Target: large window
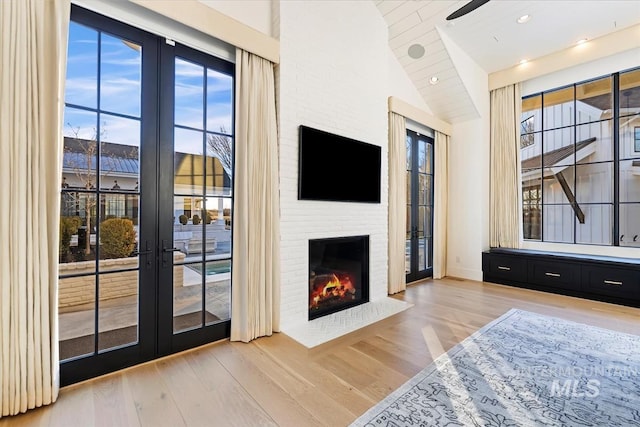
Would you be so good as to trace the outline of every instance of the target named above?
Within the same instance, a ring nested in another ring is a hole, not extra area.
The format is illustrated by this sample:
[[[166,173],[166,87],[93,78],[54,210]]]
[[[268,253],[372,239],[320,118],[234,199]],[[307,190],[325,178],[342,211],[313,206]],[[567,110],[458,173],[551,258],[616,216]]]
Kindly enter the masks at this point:
[[[640,153],[637,149],[637,129],[640,124],[640,68],[524,97],[522,101],[521,136],[523,227],[525,239],[552,242],[640,247]]]

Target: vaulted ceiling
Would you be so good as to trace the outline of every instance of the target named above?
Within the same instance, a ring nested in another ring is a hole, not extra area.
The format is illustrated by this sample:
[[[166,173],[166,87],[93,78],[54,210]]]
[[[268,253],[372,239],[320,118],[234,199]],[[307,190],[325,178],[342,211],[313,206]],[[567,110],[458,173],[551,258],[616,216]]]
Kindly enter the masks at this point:
[[[388,25],[390,47],[429,107],[436,116],[452,123],[462,122],[479,116],[476,108],[461,76],[461,65],[455,51],[460,49],[488,74],[517,65],[523,59],[532,60],[573,46],[580,38],[590,40],[640,23],[640,0],[588,0],[584,1],[548,0],[491,0],[472,12],[448,22],[445,17],[466,4],[470,0],[373,0]],[[527,14],[531,17],[525,24],[519,24],[516,19]],[[424,48],[424,55],[415,59],[415,52],[420,53],[420,46]],[[437,85],[430,82],[431,77],[438,77]]]

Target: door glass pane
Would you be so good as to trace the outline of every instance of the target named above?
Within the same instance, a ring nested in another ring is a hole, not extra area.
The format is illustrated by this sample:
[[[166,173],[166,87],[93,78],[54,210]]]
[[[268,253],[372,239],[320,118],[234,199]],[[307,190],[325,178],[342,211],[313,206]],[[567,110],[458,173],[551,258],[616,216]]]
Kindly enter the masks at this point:
[[[421,271],[426,269],[427,267],[427,255],[428,257],[427,248],[427,239],[421,237],[418,241],[418,270]]]
[[[411,245],[411,240],[407,239],[405,243],[405,274],[407,274],[411,273],[411,260],[412,256]]]
[[[173,254],[173,332],[179,332],[203,326],[203,302],[204,270],[203,253],[214,252],[216,243],[214,236],[204,232],[207,220],[204,199],[200,194],[192,196],[174,196],[174,204],[173,247],[177,249]],[[202,193],[203,185],[193,187],[195,193],[198,189]],[[176,159],[180,153],[175,153]],[[197,156],[200,160],[203,156]]]
[[[406,238],[409,239],[411,238],[412,228],[412,224],[413,226],[411,219],[412,207],[411,205],[407,205],[406,214],[406,222],[405,220],[406,228]]]
[[[426,147],[425,172],[429,174],[433,174],[433,155],[432,151],[433,149],[433,145],[425,141],[422,143],[424,143]]]
[[[413,138],[409,135],[407,135],[406,140],[406,168],[408,171],[412,170],[413,165],[412,164]]]
[[[98,86],[97,82],[98,68],[98,31],[70,21],[68,39],[67,70],[65,88],[65,103],[91,108],[97,108],[97,93]]]
[[[59,349],[60,361],[80,356],[94,353],[95,343],[95,278],[93,274],[60,279],[58,289],[59,331]],[[71,266],[60,265],[59,275],[82,273],[77,269],[78,265]],[[86,273],[92,273],[91,269]],[[73,266],[73,271],[69,270]]]
[[[138,270],[99,274],[99,312],[98,325],[99,329],[98,344],[99,351],[130,344],[135,344],[138,340],[138,303],[139,297]]]
[[[418,203],[421,205],[432,205],[432,175],[419,174],[419,199]]]
[[[222,258],[231,257],[232,250],[231,245],[231,224],[232,212],[231,199],[222,197],[207,197],[205,203],[206,208],[203,216],[207,242],[207,250],[205,253],[205,260],[217,260]]]
[[[100,196],[100,201],[101,220],[98,228],[99,240],[100,244],[99,253],[100,258],[99,269],[101,272],[113,270],[138,269],[138,257],[135,252],[138,245],[138,227],[131,218],[126,216],[127,210],[127,196],[123,194],[104,194]]]
[[[204,129],[204,67],[176,57],[175,62],[175,124],[202,130]]]
[[[221,320],[226,320],[230,318],[230,297],[231,291],[230,287],[231,273],[231,259],[207,262],[205,270],[206,290],[206,301],[205,324],[214,323]]]
[[[204,271],[202,262],[186,264],[178,264],[177,262],[184,258],[180,256],[174,259],[174,269],[173,276],[174,280],[173,317],[173,331],[175,333],[195,328],[202,327],[203,323],[202,317],[203,311],[202,295]]]
[[[429,205],[425,207],[420,209],[424,209],[424,223],[423,227],[424,231],[424,236],[428,238],[432,238],[432,209]]]
[[[141,46],[135,43],[103,33],[101,37],[100,109],[134,117],[140,117],[141,107],[141,76],[142,50]]]
[[[233,123],[233,81],[232,77],[211,69],[207,69],[207,121],[206,126],[207,130],[217,132],[224,134],[231,134]]]
[[[202,194],[204,190],[205,164],[203,153],[203,132],[188,130],[179,128],[175,128],[174,137],[175,150],[174,157],[174,192],[177,194]]]
[[[206,163],[206,195],[231,195],[232,187],[231,181],[232,177],[233,141],[231,137],[217,134],[208,133],[206,137],[207,139],[206,146],[207,150]]]
[[[69,147],[65,147],[65,153],[69,152],[80,153],[95,157],[97,154],[97,133],[96,131],[98,123],[96,112],[87,111],[67,106],[64,111],[64,121],[63,132],[65,143]],[[84,174],[90,164],[95,174],[95,161],[91,164],[85,157],[81,157],[74,160],[73,166],[78,167]]]
[[[422,173],[426,173],[427,171],[427,154],[426,143],[422,140],[418,140],[418,171]]]

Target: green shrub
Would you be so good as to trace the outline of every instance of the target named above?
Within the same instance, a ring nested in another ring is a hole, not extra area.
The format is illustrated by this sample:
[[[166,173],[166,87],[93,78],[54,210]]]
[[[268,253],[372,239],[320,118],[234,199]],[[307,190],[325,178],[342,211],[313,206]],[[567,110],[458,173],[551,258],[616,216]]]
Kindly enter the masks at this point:
[[[195,214],[192,218],[192,224],[195,225],[199,225],[201,223],[201,219],[199,215]]]
[[[59,241],[59,258],[60,262],[66,262],[68,256],[70,252],[70,244],[72,236],[78,232],[78,228],[81,226],[82,222],[81,218],[76,216],[69,217],[63,216],[60,218]]]
[[[206,224],[211,224],[213,220],[213,219],[212,215],[208,212],[205,211],[203,215],[204,220]]]
[[[102,255],[102,259],[115,258],[121,258],[128,257],[134,250],[136,242],[136,235],[132,220],[120,218],[114,218],[103,221],[100,225],[100,240]]]
[[[183,214],[179,216],[179,220],[180,224],[185,225],[188,223],[188,217],[185,215]]]

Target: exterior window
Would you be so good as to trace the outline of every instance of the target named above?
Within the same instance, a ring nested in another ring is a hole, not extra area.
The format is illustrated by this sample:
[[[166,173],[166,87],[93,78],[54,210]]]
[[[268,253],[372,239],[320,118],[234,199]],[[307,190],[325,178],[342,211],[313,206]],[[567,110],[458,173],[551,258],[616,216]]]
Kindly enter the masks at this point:
[[[640,182],[640,70],[631,70],[526,97],[522,99],[521,137],[523,232],[525,239],[567,243],[609,245],[640,246]],[[617,89],[619,105],[613,105]]]

